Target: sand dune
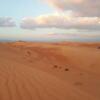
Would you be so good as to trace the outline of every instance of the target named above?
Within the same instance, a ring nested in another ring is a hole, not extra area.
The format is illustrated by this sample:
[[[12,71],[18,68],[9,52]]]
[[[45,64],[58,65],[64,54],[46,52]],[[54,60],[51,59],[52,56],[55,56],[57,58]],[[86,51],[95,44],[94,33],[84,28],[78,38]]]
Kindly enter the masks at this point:
[[[48,43],[42,43],[16,42],[14,43],[0,43],[0,100],[100,100],[100,49],[98,48],[100,44],[98,43],[94,45],[94,43],[89,46],[83,43],[83,44],[78,45],[74,43],[73,45],[69,43],[54,43],[56,44]]]

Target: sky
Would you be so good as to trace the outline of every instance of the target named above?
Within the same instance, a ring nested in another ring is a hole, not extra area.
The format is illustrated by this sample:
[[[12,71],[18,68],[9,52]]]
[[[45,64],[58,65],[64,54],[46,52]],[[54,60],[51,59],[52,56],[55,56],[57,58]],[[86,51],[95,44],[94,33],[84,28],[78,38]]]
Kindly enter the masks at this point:
[[[100,1],[98,0],[53,0],[0,0],[0,39],[6,39],[11,40],[9,39],[16,40],[29,40],[48,41],[55,41],[60,40],[58,41],[64,40],[68,41],[70,40],[95,41],[100,41],[100,11],[99,13],[100,7]]]

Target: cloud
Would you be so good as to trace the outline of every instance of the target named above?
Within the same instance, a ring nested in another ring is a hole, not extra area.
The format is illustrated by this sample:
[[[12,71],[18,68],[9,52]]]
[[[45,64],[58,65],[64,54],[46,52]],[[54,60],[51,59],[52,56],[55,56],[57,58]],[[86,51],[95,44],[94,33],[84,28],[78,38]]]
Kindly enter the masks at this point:
[[[94,0],[96,1],[92,0],[42,0],[45,1],[50,5],[58,10],[63,11],[71,10],[72,11],[76,13],[81,16],[100,16],[100,11],[99,13],[100,7],[100,0]]]
[[[34,18],[35,17],[27,17],[23,18],[20,27],[21,25],[21,28],[25,29],[29,29],[46,28],[51,28],[66,29],[70,29],[87,30],[96,30],[94,31],[99,30],[100,32],[100,15],[99,11],[100,7],[100,3],[99,0],[95,0],[95,3],[94,0],[41,0],[46,2],[50,5],[58,10],[58,12],[53,14],[44,15],[38,16]]]
[[[16,26],[16,25],[12,18],[10,17],[0,17],[0,27],[12,27]]]
[[[21,28],[28,29],[44,28],[56,28],[71,29],[85,29],[92,30],[90,29],[95,30],[100,30],[100,17],[79,17],[69,16],[65,14],[61,15],[62,14],[52,14],[50,15],[44,15],[36,17],[37,18],[32,17],[28,18],[28,17],[22,19],[21,26]]]
[[[90,34],[86,33],[82,34],[78,33],[60,33],[62,34],[55,33],[51,33],[53,34],[49,33],[44,35],[47,37],[81,37],[85,38],[83,37],[88,38],[95,38],[100,37],[100,36],[99,32],[98,34]]]

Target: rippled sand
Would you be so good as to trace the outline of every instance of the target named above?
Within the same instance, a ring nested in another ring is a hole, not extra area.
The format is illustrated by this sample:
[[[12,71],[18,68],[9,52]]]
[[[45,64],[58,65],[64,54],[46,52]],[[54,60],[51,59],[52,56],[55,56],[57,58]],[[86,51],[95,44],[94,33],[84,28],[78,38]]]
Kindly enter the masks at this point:
[[[54,44],[46,43],[36,43],[20,42],[17,42],[13,43],[0,43],[0,100],[100,100],[100,49],[98,48],[100,44],[99,43],[95,44],[91,44],[85,43],[87,44],[81,43],[83,44],[77,43],[58,43]]]

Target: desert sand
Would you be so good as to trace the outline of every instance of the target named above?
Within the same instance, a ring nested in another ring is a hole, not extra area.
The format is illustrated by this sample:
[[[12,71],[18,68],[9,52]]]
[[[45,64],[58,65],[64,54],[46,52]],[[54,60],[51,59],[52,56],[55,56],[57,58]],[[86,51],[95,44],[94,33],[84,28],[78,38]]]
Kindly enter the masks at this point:
[[[58,43],[46,43],[18,42],[14,42],[12,43],[0,43],[0,100],[100,100],[100,47],[100,43],[72,43],[68,42]]]

